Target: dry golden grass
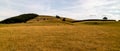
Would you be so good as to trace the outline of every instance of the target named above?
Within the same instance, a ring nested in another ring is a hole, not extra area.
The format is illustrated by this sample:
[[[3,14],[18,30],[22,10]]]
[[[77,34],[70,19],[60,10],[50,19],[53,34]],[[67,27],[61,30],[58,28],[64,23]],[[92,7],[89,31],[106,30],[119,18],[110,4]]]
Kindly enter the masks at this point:
[[[120,27],[118,26],[119,27],[113,26],[107,26],[91,25],[86,25],[82,24],[78,25],[58,25],[60,26],[56,25],[48,26],[26,25],[23,24],[19,26],[13,25],[15,26],[11,25],[7,26],[8,25],[0,27],[0,51],[120,51]]]
[[[61,23],[62,22],[63,23],[62,19],[63,21],[63,18],[66,18],[64,17],[56,18],[56,16],[49,16],[45,15],[41,15],[37,17],[26,22],[29,23],[47,23],[45,22],[49,23],[53,22],[54,23]],[[68,18],[64,19],[66,20],[66,22],[70,22],[74,20],[69,18]]]

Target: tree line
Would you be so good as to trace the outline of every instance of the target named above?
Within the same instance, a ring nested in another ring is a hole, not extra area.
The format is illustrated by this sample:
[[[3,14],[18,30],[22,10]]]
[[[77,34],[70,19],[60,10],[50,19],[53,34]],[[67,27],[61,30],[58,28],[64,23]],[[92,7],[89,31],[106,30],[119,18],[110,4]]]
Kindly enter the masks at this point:
[[[38,14],[30,13],[28,14],[24,14],[17,16],[12,17],[4,20],[0,22],[1,23],[5,24],[18,23],[24,23],[31,19],[36,18],[34,17],[40,16]]]

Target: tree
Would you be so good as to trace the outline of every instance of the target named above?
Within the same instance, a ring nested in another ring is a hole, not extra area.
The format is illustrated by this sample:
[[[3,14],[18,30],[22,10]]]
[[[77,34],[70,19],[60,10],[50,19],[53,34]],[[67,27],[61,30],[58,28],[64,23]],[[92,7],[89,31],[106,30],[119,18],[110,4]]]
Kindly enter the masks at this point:
[[[56,18],[60,18],[60,16],[56,15]]]
[[[66,21],[66,17],[65,19],[64,17],[62,21]]]
[[[28,13],[30,14],[24,14],[17,16],[12,17],[4,20],[0,22],[1,23],[7,24],[16,23],[23,23],[24,21],[24,23],[31,19],[32,19],[38,16],[39,15],[32,13]]]
[[[107,20],[109,18],[105,17],[104,16],[103,20]]]

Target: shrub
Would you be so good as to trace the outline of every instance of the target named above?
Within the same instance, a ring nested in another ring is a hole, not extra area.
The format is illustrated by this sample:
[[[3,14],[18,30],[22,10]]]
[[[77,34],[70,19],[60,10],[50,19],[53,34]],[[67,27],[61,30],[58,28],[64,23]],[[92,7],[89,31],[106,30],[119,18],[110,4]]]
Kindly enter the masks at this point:
[[[108,18],[106,17],[104,17],[103,20],[108,20]]]
[[[66,17],[65,19],[64,17],[62,21],[66,21]]]
[[[60,18],[60,16],[56,15],[56,18]]]

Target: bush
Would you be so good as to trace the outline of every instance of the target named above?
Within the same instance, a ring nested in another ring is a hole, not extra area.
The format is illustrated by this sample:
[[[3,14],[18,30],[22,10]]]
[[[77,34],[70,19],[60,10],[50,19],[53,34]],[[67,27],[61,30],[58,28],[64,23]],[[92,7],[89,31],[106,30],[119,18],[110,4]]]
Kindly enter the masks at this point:
[[[60,16],[56,15],[56,18],[60,18]]]
[[[32,19],[38,16],[39,15],[31,13],[29,14],[24,14],[17,16],[6,19],[0,22],[0,23],[7,24],[16,23],[20,23],[24,22],[24,23],[31,19]]]
[[[108,18],[106,17],[104,17],[103,20],[108,20]]]
[[[65,19],[64,17],[62,21],[66,21],[66,17]]]

